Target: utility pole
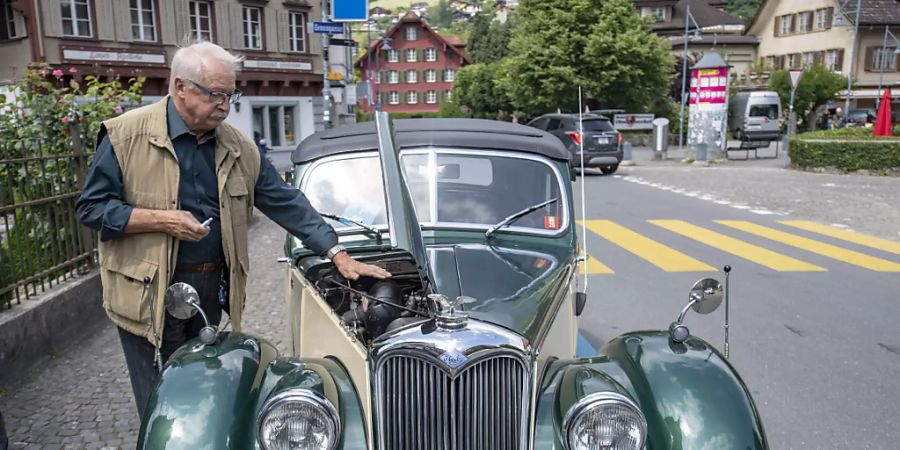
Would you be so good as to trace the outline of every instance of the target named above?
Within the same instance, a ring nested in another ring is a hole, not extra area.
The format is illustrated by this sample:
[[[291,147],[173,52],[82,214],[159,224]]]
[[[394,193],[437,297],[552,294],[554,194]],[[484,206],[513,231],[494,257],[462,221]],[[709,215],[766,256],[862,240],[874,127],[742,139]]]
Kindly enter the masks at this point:
[[[323,63],[322,67],[323,85],[322,89],[323,109],[323,125],[324,129],[330,128],[332,118],[330,112],[329,103],[328,88],[329,84],[328,80],[329,64],[329,33],[323,33],[322,40],[322,51]],[[327,0],[322,0],[322,22],[330,22],[330,18],[326,12],[327,10]]]
[[[795,126],[794,111],[794,102],[796,89],[803,72],[802,70],[795,70],[793,69],[789,71],[791,86],[791,94],[789,104],[789,109],[787,133],[787,139],[785,145],[785,168],[789,167],[790,159],[790,141],[792,130]]]

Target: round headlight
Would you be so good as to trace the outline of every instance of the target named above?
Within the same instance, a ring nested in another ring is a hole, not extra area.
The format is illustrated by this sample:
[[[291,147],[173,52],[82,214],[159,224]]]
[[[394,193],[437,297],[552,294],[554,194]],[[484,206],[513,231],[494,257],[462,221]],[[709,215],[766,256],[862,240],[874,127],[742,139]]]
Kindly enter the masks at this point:
[[[646,420],[635,403],[623,395],[611,392],[592,394],[582,399],[569,409],[564,420],[567,450],[638,450],[643,448],[646,437]]]
[[[336,410],[328,400],[313,391],[302,389],[280,393],[266,403],[261,412],[258,421],[258,442],[264,450],[330,450],[334,448],[340,432],[340,421]]]

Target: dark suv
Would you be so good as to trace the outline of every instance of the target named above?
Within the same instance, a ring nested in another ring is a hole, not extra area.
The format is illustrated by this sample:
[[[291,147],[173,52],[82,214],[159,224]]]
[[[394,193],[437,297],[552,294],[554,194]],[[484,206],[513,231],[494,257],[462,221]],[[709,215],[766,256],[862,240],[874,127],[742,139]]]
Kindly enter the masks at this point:
[[[575,114],[546,114],[532,120],[528,125],[548,132],[559,138],[572,154],[570,165],[575,168],[580,166],[580,158],[584,159],[584,167],[599,167],[604,174],[610,174],[616,171],[623,157],[621,145],[622,137],[605,116],[594,114],[588,114],[582,115],[583,125],[583,133],[579,133],[579,116]]]
[[[866,126],[869,124],[873,124],[876,120],[876,111],[872,109],[850,109],[847,118],[847,126]]]

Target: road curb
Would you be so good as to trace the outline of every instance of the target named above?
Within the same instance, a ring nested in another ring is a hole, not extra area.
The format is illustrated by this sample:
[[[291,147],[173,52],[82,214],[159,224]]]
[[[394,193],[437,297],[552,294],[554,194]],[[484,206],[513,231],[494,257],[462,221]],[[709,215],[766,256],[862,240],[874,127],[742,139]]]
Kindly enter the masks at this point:
[[[0,367],[4,367],[0,374],[0,384],[21,378],[23,373],[40,362],[51,357],[51,352],[58,351],[67,347],[95,329],[106,317],[102,307],[102,297],[99,271],[95,270],[83,276],[67,281],[35,298],[27,300],[0,314]]]

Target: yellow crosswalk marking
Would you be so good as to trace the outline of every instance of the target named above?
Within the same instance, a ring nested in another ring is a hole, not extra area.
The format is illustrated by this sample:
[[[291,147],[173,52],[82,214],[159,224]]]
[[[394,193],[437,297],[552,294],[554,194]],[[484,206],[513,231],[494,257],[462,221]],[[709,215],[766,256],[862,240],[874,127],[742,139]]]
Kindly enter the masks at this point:
[[[876,271],[887,272],[900,272],[900,264],[839,247],[800,236],[744,221],[718,220],[717,223],[798,248],[848,263]]]
[[[603,237],[611,242],[636,255],[667,272],[716,271],[714,268],[698,260],[608,220],[588,220],[585,224],[587,228]]]
[[[898,254],[900,254],[900,242],[891,241],[886,239],[870,236],[817,223],[810,221],[798,221],[779,221],[783,224],[804,230],[847,241],[861,245]]]
[[[587,261],[587,274],[613,274],[614,272],[611,268],[607,266],[600,261],[593,257],[588,254]],[[582,266],[583,262],[579,264],[578,274],[583,273],[584,269]],[[584,255],[582,252],[581,254],[583,257]]]
[[[790,257],[760,247],[716,232],[702,227],[696,226],[680,220],[649,220],[648,222],[673,232],[726,252],[778,271],[826,271],[827,269]]]

